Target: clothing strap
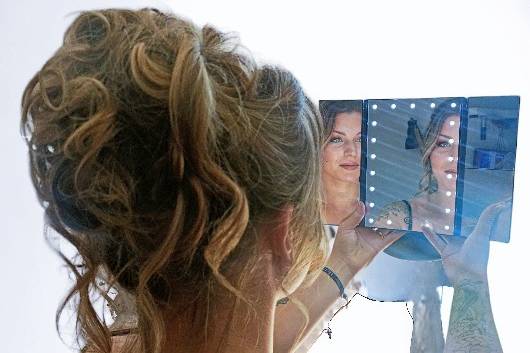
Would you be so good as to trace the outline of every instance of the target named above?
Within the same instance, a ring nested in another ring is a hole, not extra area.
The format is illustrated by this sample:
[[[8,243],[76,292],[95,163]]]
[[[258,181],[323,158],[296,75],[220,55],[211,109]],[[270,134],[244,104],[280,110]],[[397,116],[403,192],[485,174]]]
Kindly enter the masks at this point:
[[[405,200],[402,200],[403,204],[404,202],[407,208],[407,216],[404,220],[405,222],[408,226],[408,230],[410,230],[411,231],[413,226],[412,209],[410,204],[409,201]]]

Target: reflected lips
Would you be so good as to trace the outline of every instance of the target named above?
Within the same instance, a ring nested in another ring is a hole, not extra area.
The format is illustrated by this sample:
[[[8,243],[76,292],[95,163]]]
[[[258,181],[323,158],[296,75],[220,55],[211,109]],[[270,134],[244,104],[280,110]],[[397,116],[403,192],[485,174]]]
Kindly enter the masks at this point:
[[[359,164],[355,163],[342,163],[344,164],[340,164],[340,168],[341,167],[347,170],[354,170],[358,168],[359,166]]]
[[[451,174],[456,177],[457,173],[456,170],[450,169],[452,170],[445,170],[446,175],[447,174]]]

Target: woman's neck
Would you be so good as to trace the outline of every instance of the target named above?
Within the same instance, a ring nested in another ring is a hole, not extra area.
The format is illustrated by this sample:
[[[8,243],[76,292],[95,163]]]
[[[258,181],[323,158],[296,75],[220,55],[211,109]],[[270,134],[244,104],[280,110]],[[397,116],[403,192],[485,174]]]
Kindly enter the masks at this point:
[[[248,353],[252,352],[263,353],[272,353],[273,324],[275,303],[271,295],[268,300],[253,304],[251,308],[241,300],[236,300],[231,296],[217,296],[211,300],[205,309],[204,317],[208,320],[206,328],[197,327],[195,314],[180,316],[176,316],[168,321],[167,328],[167,340],[162,353],[182,353],[186,352],[215,353],[235,352]],[[198,336],[205,339],[197,339]]]
[[[354,201],[359,199],[359,184],[352,182],[346,182],[329,178],[323,178],[324,192],[324,202],[326,223],[337,224],[352,212]]]

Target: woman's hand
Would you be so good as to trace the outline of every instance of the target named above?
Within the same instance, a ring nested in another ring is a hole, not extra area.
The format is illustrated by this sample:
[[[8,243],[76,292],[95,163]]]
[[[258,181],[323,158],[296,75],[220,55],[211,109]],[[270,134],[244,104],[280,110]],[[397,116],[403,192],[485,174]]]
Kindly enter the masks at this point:
[[[454,286],[468,281],[487,283],[487,266],[489,255],[489,244],[491,233],[499,214],[510,204],[507,201],[497,203],[492,204],[483,211],[476,226],[471,234],[464,240],[458,237],[446,237],[435,233],[431,228],[425,227],[422,228],[424,234],[441,256],[444,269],[449,280]]]
[[[457,237],[445,237],[437,234],[429,228],[424,227],[423,232],[441,256],[444,269],[448,278],[454,287],[453,299],[446,342],[444,352],[503,352],[496,328],[491,307],[487,277],[487,266],[489,255],[489,244],[491,233],[499,214],[508,206],[509,202],[501,202],[489,206],[483,211],[475,228],[465,241],[456,241]]]
[[[355,201],[352,207],[353,211],[347,217],[343,219],[339,225],[338,230],[331,254],[328,262],[336,266],[343,266],[350,272],[352,276],[364,267],[369,264],[376,255],[402,236],[404,231],[394,231],[383,229],[376,230],[363,227],[359,225],[365,214],[365,205],[359,201]]]

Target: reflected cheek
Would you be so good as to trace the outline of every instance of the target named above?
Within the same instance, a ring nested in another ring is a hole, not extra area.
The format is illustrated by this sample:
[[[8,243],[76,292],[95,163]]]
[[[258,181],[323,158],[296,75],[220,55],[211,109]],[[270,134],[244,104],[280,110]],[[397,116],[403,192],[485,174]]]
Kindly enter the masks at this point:
[[[436,177],[442,174],[445,174],[445,166],[447,159],[447,157],[443,156],[444,155],[436,152],[433,152],[431,155],[430,160],[433,173]]]
[[[337,157],[338,153],[337,152],[332,150],[328,147],[328,148],[324,149],[322,156],[323,160],[323,171],[329,173],[333,173],[333,172],[337,167]]]

